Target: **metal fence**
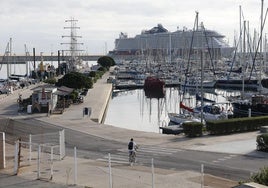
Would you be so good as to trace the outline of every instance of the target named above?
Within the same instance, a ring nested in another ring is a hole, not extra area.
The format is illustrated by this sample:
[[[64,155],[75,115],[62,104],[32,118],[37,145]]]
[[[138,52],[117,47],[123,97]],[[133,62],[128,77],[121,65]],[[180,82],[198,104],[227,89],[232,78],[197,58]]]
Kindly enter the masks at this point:
[[[62,160],[65,155],[65,141],[64,130],[58,132],[34,135],[29,135],[29,141],[27,142],[19,140],[15,142],[14,163],[14,174],[18,174],[23,167],[28,166],[32,166],[37,169],[35,169],[37,179],[44,179],[48,180],[52,179],[53,175],[53,161],[58,160]]]

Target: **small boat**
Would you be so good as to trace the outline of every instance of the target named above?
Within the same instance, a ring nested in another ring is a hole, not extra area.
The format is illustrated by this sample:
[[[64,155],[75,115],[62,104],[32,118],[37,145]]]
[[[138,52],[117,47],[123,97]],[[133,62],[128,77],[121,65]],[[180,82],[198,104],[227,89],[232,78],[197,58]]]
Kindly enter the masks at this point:
[[[216,81],[216,85],[214,85],[218,88],[229,88],[238,89],[242,89],[243,85],[243,80],[240,78],[235,78],[229,79],[225,78],[221,78]],[[260,87],[259,81],[258,79],[254,79],[248,80],[250,79],[245,79],[244,82],[244,88],[248,90],[258,90],[259,86]]]
[[[165,94],[164,85],[165,87],[165,82],[156,77],[152,76],[148,76],[145,80],[144,85],[144,89],[146,97],[151,98],[163,98]]]
[[[193,78],[195,77],[191,78],[186,79],[188,80],[183,81],[181,85],[184,87],[193,88],[200,88],[201,86],[201,79],[197,78]],[[203,88],[214,88],[216,84],[216,80],[204,80],[202,84],[203,84]]]
[[[203,116],[204,120],[207,121],[212,121],[224,119],[228,119],[228,115],[229,117],[231,115],[231,111],[229,115],[228,111],[221,105],[219,104],[214,104],[204,105],[202,110],[201,111],[202,107],[200,106],[193,108],[188,107],[182,104],[181,103],[180,107],[191,112],[193,112],[194,117],[197,118],[201,118],[202,112],[203,110]]]
[[[228,119],[228,115],[229,116],[231,115],[231,111],[229,114],[228,112],[222,105],[218,104],[211,104],[207,105],[204,105],[203,108],[203,116],[205,121],[213,121],[217,120]],[[194,109],[195,116],[200,117],[202,112],[201,111],[202,107],[200,106],[199,106],[195,108]]]
[[[268,96],[266,95],[252,95],[248,98],[242,99],[235,100],[237,101],[232,102],[233,110],[234,117],[238,117],[259,116],[267,116],[268,114]]]
[[[206,102],[211,103],[215,103],[215,101],[213,100],[208,99],[203,97],[203,101]],[[202,101],[202,96],[201,96],[198,94],[196,94],[196,100],[198,101]]]
[[[193,116],[192,114],[186,113],[178,114],[180,113],[168,113],[168,116],[171,122],[173,122],[177,124],[181,124],[185,122],[201,122],[201,119]]]

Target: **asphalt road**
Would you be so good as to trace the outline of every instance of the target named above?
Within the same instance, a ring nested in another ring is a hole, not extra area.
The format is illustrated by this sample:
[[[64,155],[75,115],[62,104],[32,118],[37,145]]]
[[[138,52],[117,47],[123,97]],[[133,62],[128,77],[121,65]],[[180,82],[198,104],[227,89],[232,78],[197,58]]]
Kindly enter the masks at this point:
[[[155,146],[142,145],[142,143],[138,143],[139,147],[137,154],[137,163],[141,165],[151,166],[151,159],[154,158],[154,165],[160,168],[176,170],[190,170],[200,172],[201,164],[203,164],[205,173],[237,181],[247,180],[250,176],[250,174],[258,172],[267,162],[267,158],[260,158],[249,156],[235,154],[231,154],[211,152],[207,152],[174,148],[168,148]],[[123,164],[127,163],[128,158],[127,143],[118,142],[113,140],[109,140],[87,134],[72,130],[65,129],[67,151],[67,155],[72,156],[73,154],[73,147],[77,147],[79,157],[93,159],[103,161],[108,161],[108,153],[111,153],[112,162],[116,164]]]

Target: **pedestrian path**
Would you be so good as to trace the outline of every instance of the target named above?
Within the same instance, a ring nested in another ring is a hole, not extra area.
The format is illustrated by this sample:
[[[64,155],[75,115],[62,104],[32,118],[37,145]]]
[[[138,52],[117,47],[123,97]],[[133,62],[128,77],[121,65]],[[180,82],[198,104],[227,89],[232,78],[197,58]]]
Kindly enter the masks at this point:
[[[142,165],[144,163],[149,163],[152,158],[160,156],[167,156],[175,154],[179,152],[183,152],[183,150],[181,149],[177,149],[169,148],[154,146],[150,146],[146,145],[148,146],[139,146],[137,153],[137,158],[138,164]],[[110,156],[111,158],[111,162],[113,163],[128,164],[128,152],[127,148],[119,148],[116,153],[112,153]],[[97,161],[108,161],[109,158],[108,155],[106,155],[102,158],[97,159]]]

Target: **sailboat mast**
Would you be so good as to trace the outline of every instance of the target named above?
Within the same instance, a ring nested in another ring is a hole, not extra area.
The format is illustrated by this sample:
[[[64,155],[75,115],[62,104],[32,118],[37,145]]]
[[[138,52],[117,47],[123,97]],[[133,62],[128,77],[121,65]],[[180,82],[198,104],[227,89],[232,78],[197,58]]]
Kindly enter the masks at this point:
[[[260,25],[261,23],[260,28],[260,54],[262,58],[262,39],[263,25],[263,0],[261,0],[261,21]]]
[[[242,68],[242,98],[244,97],[245,87],[244,88],[245,82],[245,65],[246,59],[245,61],[246,46],[246,21],[244,21],[243,30],[243,50],[242,55],[243,53],[242,58],[243,56],[242,61],[243,61]]]
[[[201,63],[201,122],[203,125],[203,118],[204,120],[203,116],[203,112],[204,102],[203,97],[204,99],[203,86],[204,75],[203,66],[203,49],[201,49],[201,55],[200,53]]]
[[[239,13],[240,25],[240,29],[239,27],[240,31],[239,36],[240,40],[239,38],[240,43],[239,48],[240,46],[240,53],[242,53],[242,13],[241,4],[239,7]],[[241,55],[240,57],[240,66],[242,66]]]
[[[259,69],[260,67],[259,74],[260,74],[259,77],[259,85],[260,83],[259,87],[261,88],[261,80],[262,74],[263,62],[264,64],[263,59],[263,55],[262,48],[263,48],[262,44],[263,36],[262,38],[263,34],[262,35],[263,31],[263,0],[261,0],[261,19],[260,34],[260,62],[261,60],[260,65]]]

